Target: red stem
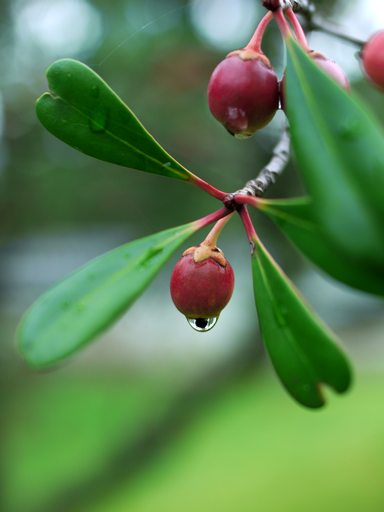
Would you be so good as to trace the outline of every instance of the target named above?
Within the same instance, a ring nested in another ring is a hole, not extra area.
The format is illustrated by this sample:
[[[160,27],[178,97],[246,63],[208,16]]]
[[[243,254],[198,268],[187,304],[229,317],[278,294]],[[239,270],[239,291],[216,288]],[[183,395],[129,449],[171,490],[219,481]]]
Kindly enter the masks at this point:
[[[253,196],[251,196],[243,194],[236,194],[234,198],[234,199],[237,204],[246,205],[248,205],[247,204],[252,206],[257,207],[257,202],[258,204],[259,199]]]
[[[285,11],[286,13],[288,18],[293,27],[296,37],[298,41],[306,52],[310,51],[305,33],[296,15],[292,9],[293,8],[289,8]]]
[[[291,31],[289,25],[286,20],[283,13],[282,9],[281,8],[273,12],[273,15],[276,22],[278,26],[283,38],[285,39],[291,36]]]
[[[231,213],[217,221],[213,227],[204,240],[203,244],[207,245],[214,247],[212,246],[217,246],[217,242],[220,235],[223,229],[232,216],[234,212]]]
[[[197,176],[193,175],[191,179],[190,178],[190,183],[194,184],[195,185],[202,190],[206,192],[210,195],[221,201],[225,199],[228,194],[227,193],[222,191],[211,185]]]
[[[238,210],[242,221],[244,226],[253,251],[255,246],[255,242],[259,239],[257,235],[248,211],[246,206],[243,206]]]
[[[260,53],[262,52],[261,47],[262,40],[266,29],[270,22],[273,18],[273,14],[269,11],[262,19],[256,29],[252,37],[249,42],[245,47],[245,49],[254,51]]]
[[[223,218],[232,213],[233,212],[225,207],[224,207],[195,221],[194,224],[195,224],[197,229],[201,229],[210,224],[214,222],[216,222]]]

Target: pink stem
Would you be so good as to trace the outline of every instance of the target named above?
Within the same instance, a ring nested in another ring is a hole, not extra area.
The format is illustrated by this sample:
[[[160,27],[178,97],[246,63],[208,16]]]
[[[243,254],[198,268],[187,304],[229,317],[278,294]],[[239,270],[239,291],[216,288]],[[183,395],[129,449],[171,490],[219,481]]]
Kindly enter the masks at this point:
[[[236,194],[234,198],[234,201],[238,204],[245,205],[247,204],[256,207],[259,201],[259,198],[256,198],[256,197],[243,194]]]
[[[257,235],[248,211],[246,206],[242,206],[239,210],[239,213],[247,234],[249,240],[252,247],[252,251],[253,249],[254,251],[255,243],[258,239]]]
[[[292,25],[295,32],[296,37],[298,41],[306,52],[310,51],[305,33],[301,25],[292,8],[288,8],[286,11],[288,19]]]
[[[261,47],[262,40],[266,29],[270,22],[273,18],[273,14],[269,11],[262,19],[256,29],[249,43],[245,47],[245,49],[254,51],[260,53],[262,52]]]
[[[194,175],[191,177],[190,182],[198,187],[202,190],[206,192],[210,195],[221,201],[225,199],[228,194],[216,188],[200,178]]]
[[[217,241],[223,229],[232,216],[234,212],[231,213],[217,221],[211,230],[206,237],[203,243],[206,245],[212,246],[212,247],[217,245]]]
[[[283,38],[286,39],[290,37],[291,35],[291,31],[289,25],[284,17],[282,9],[281,8],[273,12],[273,15],[276,22],[278,26]]]
[[[201,229],[210,224],[214,222],[216,222],[232,213],[234,213],[233,212],[225,207],[222,208],[195,221],[194,223],[197,230]]]

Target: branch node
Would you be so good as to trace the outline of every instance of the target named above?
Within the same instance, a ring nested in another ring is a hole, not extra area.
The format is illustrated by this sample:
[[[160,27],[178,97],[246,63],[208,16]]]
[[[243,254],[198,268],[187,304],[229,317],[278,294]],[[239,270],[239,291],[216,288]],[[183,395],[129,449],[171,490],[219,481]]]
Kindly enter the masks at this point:
[[[288,162],[290,154],[290,137],[288,127],[285,127],[279,141],[273,150],[272,157],[268,164],[262,169],[257,177],[247,182],[244,187],[233,193],[227,195],[224,204],[227,208],[236,209],[236,195],[246,195],[254,197],[259,197],[263,195],[269,186],[275,183],[277,179],[283,172]]]

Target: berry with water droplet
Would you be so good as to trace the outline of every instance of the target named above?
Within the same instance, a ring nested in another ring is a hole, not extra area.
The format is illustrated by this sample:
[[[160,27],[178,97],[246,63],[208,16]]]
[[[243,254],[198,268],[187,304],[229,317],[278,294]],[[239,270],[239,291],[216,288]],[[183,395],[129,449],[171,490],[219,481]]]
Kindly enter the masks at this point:
[[[367,76],[371,81],[373,83],[381,89],[384,90],[384,30],[381,30],[370,37],[363,47],[361,56],[362,58],[362,65]]]
[[[214,117],[225,126],[229,132],[239,138],[245,138],[250,136],[257,130],[265,126],[273,117],[278,107],[279,95],[278,80],[269,60],[263,53],[248,49],[231,51],[224,60],[220,62],[213,72],[208,85],[208,99],[209,107]]]
[[[350,89],[349,81],[346,75],[339,65],[334,61],[326,57],[322,54],[318,52],[314,51],[310,51],[308,54],[320,68],[346,90]],[[286,78],[285,72],[280,84],[280,100],[281,108],[285,111],[285,82]]]
[[[200,246],[187,249],[175,266],[172,273],[170,285],[171,297],[178,310],[185,315],[190,324],[195,330],[206,331],[213,327],[220,313],[230,300],[234,285],[234,271],[219,248],[202,243]]]

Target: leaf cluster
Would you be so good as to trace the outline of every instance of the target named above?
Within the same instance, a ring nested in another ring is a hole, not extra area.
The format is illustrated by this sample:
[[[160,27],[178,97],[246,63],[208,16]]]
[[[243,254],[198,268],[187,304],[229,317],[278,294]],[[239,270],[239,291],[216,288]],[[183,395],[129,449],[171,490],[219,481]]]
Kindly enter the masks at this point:
[[[287,111],[296,163],[308,194],[304,197],[285,200],[254,199],[254,206],[272,219],[282,231],[305,256],[329,275],[350,286],[380,296],[384,296],[384,168],[383,133],[378,123],[357,98],[343,90],[311,61],[293,40],[289,40],[286,83]],[[203,219],[131,242],[96,258],[43,295],[24,316],[19,329],[19,347],[26,360],[34,367],[45,367],[53,364],[80,348],[113,323],[145,289],[174,252],[194,233],[210,221]],[[143,126],[134,114],[98,75],[85,65],[75,60],[65,59],[54,63],[47,72],[50,91],[37,100],[37,114],[42,124],[54,135],[71,146],[93,157],[143,171],[186,181],[203,189],[218,199],[225,195],[190,172],[165,151]],[[351,381],[350,367],[335,337],[305,302],[256,235],[252,263],[255,298],[263,339],[275,369],[286,389],[300,403],[313,409],[324,404],[321,386],[327,384],[339,393],[346,391]]]

